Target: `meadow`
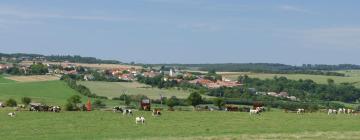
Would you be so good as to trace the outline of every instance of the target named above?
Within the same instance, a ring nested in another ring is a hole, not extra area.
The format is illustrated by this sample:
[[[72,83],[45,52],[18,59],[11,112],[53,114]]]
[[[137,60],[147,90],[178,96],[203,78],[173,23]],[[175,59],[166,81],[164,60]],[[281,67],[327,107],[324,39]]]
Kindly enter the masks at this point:
[[[50,81],[59,80],[60,78],[59,76],[47,75],[33,75],[29,76],[7,76],[6,79],[7,79],[19,82],[33,82],[46,81]]]
[[[60,105],[62,106],[66,104],[68,98],[74,95],[78,95],[82,97],[82,101],[84,104],[87,100],[87,97],[81,95],[72,89],[68,87],[66,83],[62,81],[43,81],[39,82],[16,82],[0,83],[0,102],[4,102],[10,98],[14,99],[20,103],[22,97],[29,97],[31,98],[33,102],[37,102],[52,105]],[[109,100],[102,100],[107,104],[112,106],[115,105],[120,104],[120,102]]]
[[[1,75],[0,76],[0,84],[5,83],[13,83],[16,81],[10,80]]]
[[[41,140],[46,139],[59,140],[68,139],[87,140],[91,139],[102,140],[135,139],[167,139],[190,139],[219,140],[227,139],[231,140],[242,139],[315,139],[319,140],[324,139],[358,139],[360,136],[360,125],[357,124],[360,120],[360,116],[350,115],[345,115],[329,116],[325,113],[307,113],[302,115],[298,115],[294,113],[286,113],[278,111],[266,112],[258,116],[251,116],[247,113],[237,112],[207,112],[179,111],[171,112],[165,111],[161,117],[153,117],[150,112],[136,111],[134,116],[125,116],[109,111],[75,112],[63,112],[59,113],[43,112],[18,112],[16,118],[10,118],[5,114],[9,112],[5,109],[0,109],[0,138],[8,140],[22,139],[31,140]],[[135,125],[135,116],[144,116],[146,120],[146,125]]]
[[[135,95],[140,94],[145,95],[151,99],[158,99],[160,98],[160,94],[165,97],[168,97],[175,96],[179,98],[187,98],[190,93],[189,91],[180,90],[174,89],[163,89],[153,88],[150,86],[136,82],[104,82],[86,81],[82,81],[77,83],[84,85],[89,88],[92,92],[97,94],[98,95],[109,97],[110,99],[114,97],[118,97],[123,94],[123,90],[124,92],[125,90],[127,95]]]
[[[310,79],[316,82],[321,84],[325,84],[327,83],[327,79],[332,79],[338,84],[346,82],[353,83],[355,86],[360,88],[360,70],[353,70],[349,71],[339,71],[337,72],[344,73],[347,75],[345,77],[337,76],[316,75],[302,74],[275,74],[263,73],[243,72],[217,72],[227,78],[231,79],[232,80],[237,80],[238,76],[247,74],[250,77],[254,78],[267,79],[271,79],[275,77],[276,76],[280,77],[281,76],[288,77],[286,78],[294,80],[305,79]]]

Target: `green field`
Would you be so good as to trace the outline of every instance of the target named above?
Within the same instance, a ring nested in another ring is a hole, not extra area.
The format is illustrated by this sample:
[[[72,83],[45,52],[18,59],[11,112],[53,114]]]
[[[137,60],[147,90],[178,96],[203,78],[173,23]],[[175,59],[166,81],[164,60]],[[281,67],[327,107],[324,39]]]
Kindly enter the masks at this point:
[[[12,98],[20,102],[22,97],[30,97],[33,101],[34,102],[38,102],[48,104],[59,105],[63,106],[66,102],[69,97],[73,95],[81,95],[75,91],[67,86],[65,82],[61,81],[45,81],[43,82],[27,82],[23,83],[19,82],[20,83],[6,83],[0,84],[0,102],[2,101],[3,102],[10,98]],[[112,106],[120,103],[110,100],[103,100],[107,104]],[[84,104],[87,100],[87,97],[81,96]]]
[[[44,139],[59,140],[69,139],[86,140],[90,139],[103,140],[132,139],[210,139],[214,140],[219,139],[299,139],[327,139],[331,138],[336,139],[358,139],[360,136],[360,125],[357,124],[360,120],[360,116],[351,116],[345,115],[329,116],[325,113],[317,113],[298,115],[294,113],[272,112],[266,112],[259,116],[251,116],[247,113],[233,112],[194,112],[190,111],[176,112],[163,112],[163,116],[159,117],[152,117],[149,112],[135,112],[135,116],[123,116],[117,113],[101,111],[85,112],[63,112],[59,113],[43,112],[19,112],[15,118],[10,118],[5,114],[10,111],[0,111],[0,138],[8,140],[26,139],[27,140],[40,140]],[[142,115],[146,118],[146,125],[136,125],[134,117]]]
[[[338,71],[347,75],[345,77],[337,76],[314,75],[302,74],[274,74],[262,73],[242,72],[218,72],[224,76],[233,80],[237,80],[238,76],[247,74],[250,77],[254,78],[267,79],[271,79],[276,76],[280,77],[281,76],[288,77],[286,78],[294,80],[305,79],[310,79],[318,83],[325,84],[327,83],[327,79],[331,78],[331,79],[335,80],[335,83],[343,83],[345,82],[354,83],[355,86],[360,87],[360,71],[358,70],[354,70],[350,71]]]
[[[3,77],[5,76],[0,75],[0,84],[5,83],[13,83],[16,82],[5,78]]]
[[[84,85],[89,88],[90,88],[90,90],[98,95],[105,96],[110,97],[108,98],[118,97],[123,94],[123,91],[126,90],[126,94],[129,95],[133,95],[142,94],[152,99],[158,99],[160,98],[160,94],[162,94],[162,96],[167,97],[175,96],[179,98],[187,98],[190,92],[188,91],[172,89],[164,89],[152,88],[144,84],[142,84],[135,82],[99,82],[88,81],[84,82],[80,82],[78,83]]]

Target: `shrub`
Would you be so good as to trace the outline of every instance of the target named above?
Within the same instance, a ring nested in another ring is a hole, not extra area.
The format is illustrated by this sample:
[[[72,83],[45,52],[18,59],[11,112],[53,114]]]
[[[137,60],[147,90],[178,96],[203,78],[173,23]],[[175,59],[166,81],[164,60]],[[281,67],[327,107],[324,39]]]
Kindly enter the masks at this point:
[[[79,110],[78,105],[79,104],[81,103],[81,97],[77,95],[75,95],[71,96],[67,101],[67,104],[65,105],[65,109],[69,111],[75,111]]]
[[[15,100],[11,98],[6,101],[6,106],[12,107],[16,107],[17,105],[17,104],[16,100]]]
[[[23,97],[21,100],[23,104],[28,105],[31,103],[31,98],[27,97]]]
[[[179,104],[179,100],[175,97],[177,96],[172,96],[172,97],[166,100],[166,103],[168,107],[172,110],[174,106],[180,105]]]
[[[192,92],[194,93],[191,93],[187,99],[188,103],[194,107],[194,110],[196,106],[202,103],[202,98],[200,94],[196,92]]]

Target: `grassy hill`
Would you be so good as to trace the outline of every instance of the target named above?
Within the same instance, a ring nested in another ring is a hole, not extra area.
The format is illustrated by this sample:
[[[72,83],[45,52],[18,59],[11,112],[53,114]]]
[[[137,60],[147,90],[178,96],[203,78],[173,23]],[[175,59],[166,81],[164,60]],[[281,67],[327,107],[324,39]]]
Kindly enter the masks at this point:
[[[15,118],[11,118],[6,115],[7,111],[0,110],[0,117],[1,127],[0,135],[1,139],[12,140],[18,139],[35,140],[51,139],[56,140],[72,139],[83,140],[87,139],[106,140],[131,139],[164,139],[168,140],[187,139],[220,140],[253,139],[315,139],[319,140],[324,139],[358,139],[360,135],[359,117],[346,115],[329,116],[325,113],[315,113],[300,115],[293,113],[286,113],[277,111],[273,112],[266,112],[259,116],[251,116],[247,113],[235,112],[195,112],[191,111],[173,112],[163,112],[163,116],[159,117],[155,117],[151,116],[151,112],[135,112],[135,116],[124,116],[117,113],[101,111],[85,112],[63,112],[59,113],[41,112],[19,112]],[[146,117],[146,125],[135,125],[135,117],[140,115]]]
[[[166,97],[177,96],[175,97],[182,98],[187,98],[190,93],[189,91],[178,90],[174,89],[164,89],[152,88],[147,85],[138,83],[139,82],[103,82],[85,81],[87,82],[82,81],[78,83],[84,85],[89,88],[90,88],[90,90],[98,95],[109,97],[109,98],[118,97],[122,94],[123,94],[122,90],[126,90],[128,95],[133,95],[142,94],[152,99],[159,99],[161,94]]]

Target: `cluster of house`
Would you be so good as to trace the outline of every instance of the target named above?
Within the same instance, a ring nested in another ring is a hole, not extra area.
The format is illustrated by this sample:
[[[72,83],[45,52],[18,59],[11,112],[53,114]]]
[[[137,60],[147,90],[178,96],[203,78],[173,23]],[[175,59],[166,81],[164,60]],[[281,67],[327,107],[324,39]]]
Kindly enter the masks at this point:
[[[297,97],[293,96],[289,96],[288,92],[278,92],[280,93],[272,92],[256,92],[256,94],[261,95],[274,96],[272,97],[286,98],[294,101],[298,100]]]
[[[213,89],[223,87],[233,87],[242,86],[242,84],[236,81],[231,81],[225,78],[222,78],[221,82],[220,80],[214,81],[206,79],[205,79],[202,77],[199,78],[191,81],[189,81],[189,83],[201,85],[208,88]]]
[[[13,66],[6,64],[0,64],[0,70],[10,69],[9,68]]]
[[[29,57],[23,56],[25,57],[1,57],[1,61],[7,62],[8,61],[45,61],[46,59],[46,58],[42,56],[33,57]]]

